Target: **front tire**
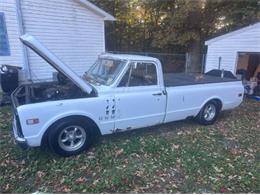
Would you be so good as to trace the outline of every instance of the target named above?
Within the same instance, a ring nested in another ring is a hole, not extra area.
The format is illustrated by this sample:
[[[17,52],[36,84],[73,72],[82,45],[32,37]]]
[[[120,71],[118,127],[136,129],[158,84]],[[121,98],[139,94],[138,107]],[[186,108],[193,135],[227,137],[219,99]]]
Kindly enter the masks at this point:
[[[216,120],[219,114],[220,110],[220,106],[215,101],[211,101],[207,103],[203,106],[203,107],[199,113],[197,117],[196,117],[198,122],[203,125],[212,125]]]
[[[67,157],[68,156],[77,155],[86,150],[91,146],[91,126],[85,121],[81,119],[72,119],[68,118],[68,119],[59,122],[55,125],[53,127],[50,131],[48,135],[48,139],[50,147],[55,153],[61,156]]]

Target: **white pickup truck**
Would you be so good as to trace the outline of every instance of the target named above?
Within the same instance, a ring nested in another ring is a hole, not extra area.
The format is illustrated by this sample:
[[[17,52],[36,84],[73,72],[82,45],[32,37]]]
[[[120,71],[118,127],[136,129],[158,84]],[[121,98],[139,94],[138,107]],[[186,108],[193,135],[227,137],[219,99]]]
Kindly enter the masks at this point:
[[[106,54],[100,55],[94,65],[81,78],[32,36],[23,34],[21,41],[35,52],[58,71],[58,81],[54,82],[34,83],[19,86],[12,95],[14,117],[13,130],[17,143],[22,146],[37,147],[47,142],[52,150],[61,156],[68,156],[78,154],[88,148],[98,136],[108,134],[166,123],[193,117],[197,119],[200,124],[209,125],[215,121],[220,111],[236,108],[242,102],[244,90],[241,81],[224,75],[218,76],[195,74],[163,74],[160,61],[155,58],[143,56]]]

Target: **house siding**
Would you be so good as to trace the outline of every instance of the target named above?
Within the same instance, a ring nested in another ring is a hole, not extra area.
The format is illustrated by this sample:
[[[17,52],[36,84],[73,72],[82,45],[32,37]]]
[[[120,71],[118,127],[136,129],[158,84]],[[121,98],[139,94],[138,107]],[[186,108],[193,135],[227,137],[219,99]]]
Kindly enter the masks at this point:
[[[79,75],[83,75],[94,62],[99,54],[105,51],[104,44],[104,22],[103,18],[75,1],[61,0],[58,1],[54,0],[21,0],[22,10],[25,32],[31,34],[37,38],[50,50],[65,63],[75,72]],[[44,60],[31,51],[29,51],[28,56],[32,77],[34,80],[51,79],[54,71]]]
[[[240,33],[236,33],[236,34],[225,37],[222,39],[217,40],[214,42],[208,44],[208,49],[206,63],[205,72],[208,72],[210,70],[214,69],[218,69],[219,63],[219,57],[221,57],[221,64],[220,69],[223,69],[231,71],[234,73],[236,72],[237,60],[238,52],[260,52],[260,23],[256,24],[254,28],[251,28]]]
[[[19,29],[16,11],[16,4],[15,0],[0,0],[0,12],[4,13],[5,23],[6,21],[6,27],[8,38],[9,43],[10,55],[4,56],[0,56],[0,65],[5,64],[19,66],[23,67],[23,57],[22,46],[19,40]]]

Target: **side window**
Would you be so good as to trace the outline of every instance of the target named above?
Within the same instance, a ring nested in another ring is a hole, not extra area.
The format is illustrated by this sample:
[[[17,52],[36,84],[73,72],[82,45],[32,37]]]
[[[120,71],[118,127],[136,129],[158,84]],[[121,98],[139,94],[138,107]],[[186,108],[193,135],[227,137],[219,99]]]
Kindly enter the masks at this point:
[[[142,86],[146,86],[157,85],[157,73],[155,64],[151,63],[138,63],[135,62],[131,63],[128,69],[128,70],[123,77],[118,87],[124,87],[128,86],[129,87]]]
[[[4,13],[0,12],[0,56],[6,56],[10,55],[10,51],[8,37],[7,33],[6,24],[5,20]]]

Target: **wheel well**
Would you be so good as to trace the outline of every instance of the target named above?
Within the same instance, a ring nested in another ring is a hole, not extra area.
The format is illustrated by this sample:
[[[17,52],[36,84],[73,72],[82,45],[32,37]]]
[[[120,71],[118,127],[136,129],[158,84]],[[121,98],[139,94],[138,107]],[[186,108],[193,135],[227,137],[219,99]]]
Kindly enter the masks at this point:
[[[87,123],[91,125],[92,129],[92,133],[94,137],[97,137],[101,135],[100,129],[99,128],[95,122],[91,119],[88,117],[80,115],[73,115],[75,116],[70,116],[62,118],[56,121],[51,125],[48,128],[45,132],[42,138],[41,142],[41,146],[44,146],[48,144],[48,134],[51,129],[60,122],[64,121],[65,120],[71,119],[78,120],[83,120],[87,122]]]
[[[205,103],[204,103],[197,115],[194,117],[198,119],[199,116],[202,110],[207,103],[212,102],[216,103],[219,110],[218,111],[220,112],[222,108],[223,105],[221,100],[217,98],[214,98],[209,100]]]
[[[222,103],[220,99],[215,98],[210,100],[206,103],[211,102],[215,102],[218,106],[220,112],[222,108]]]

